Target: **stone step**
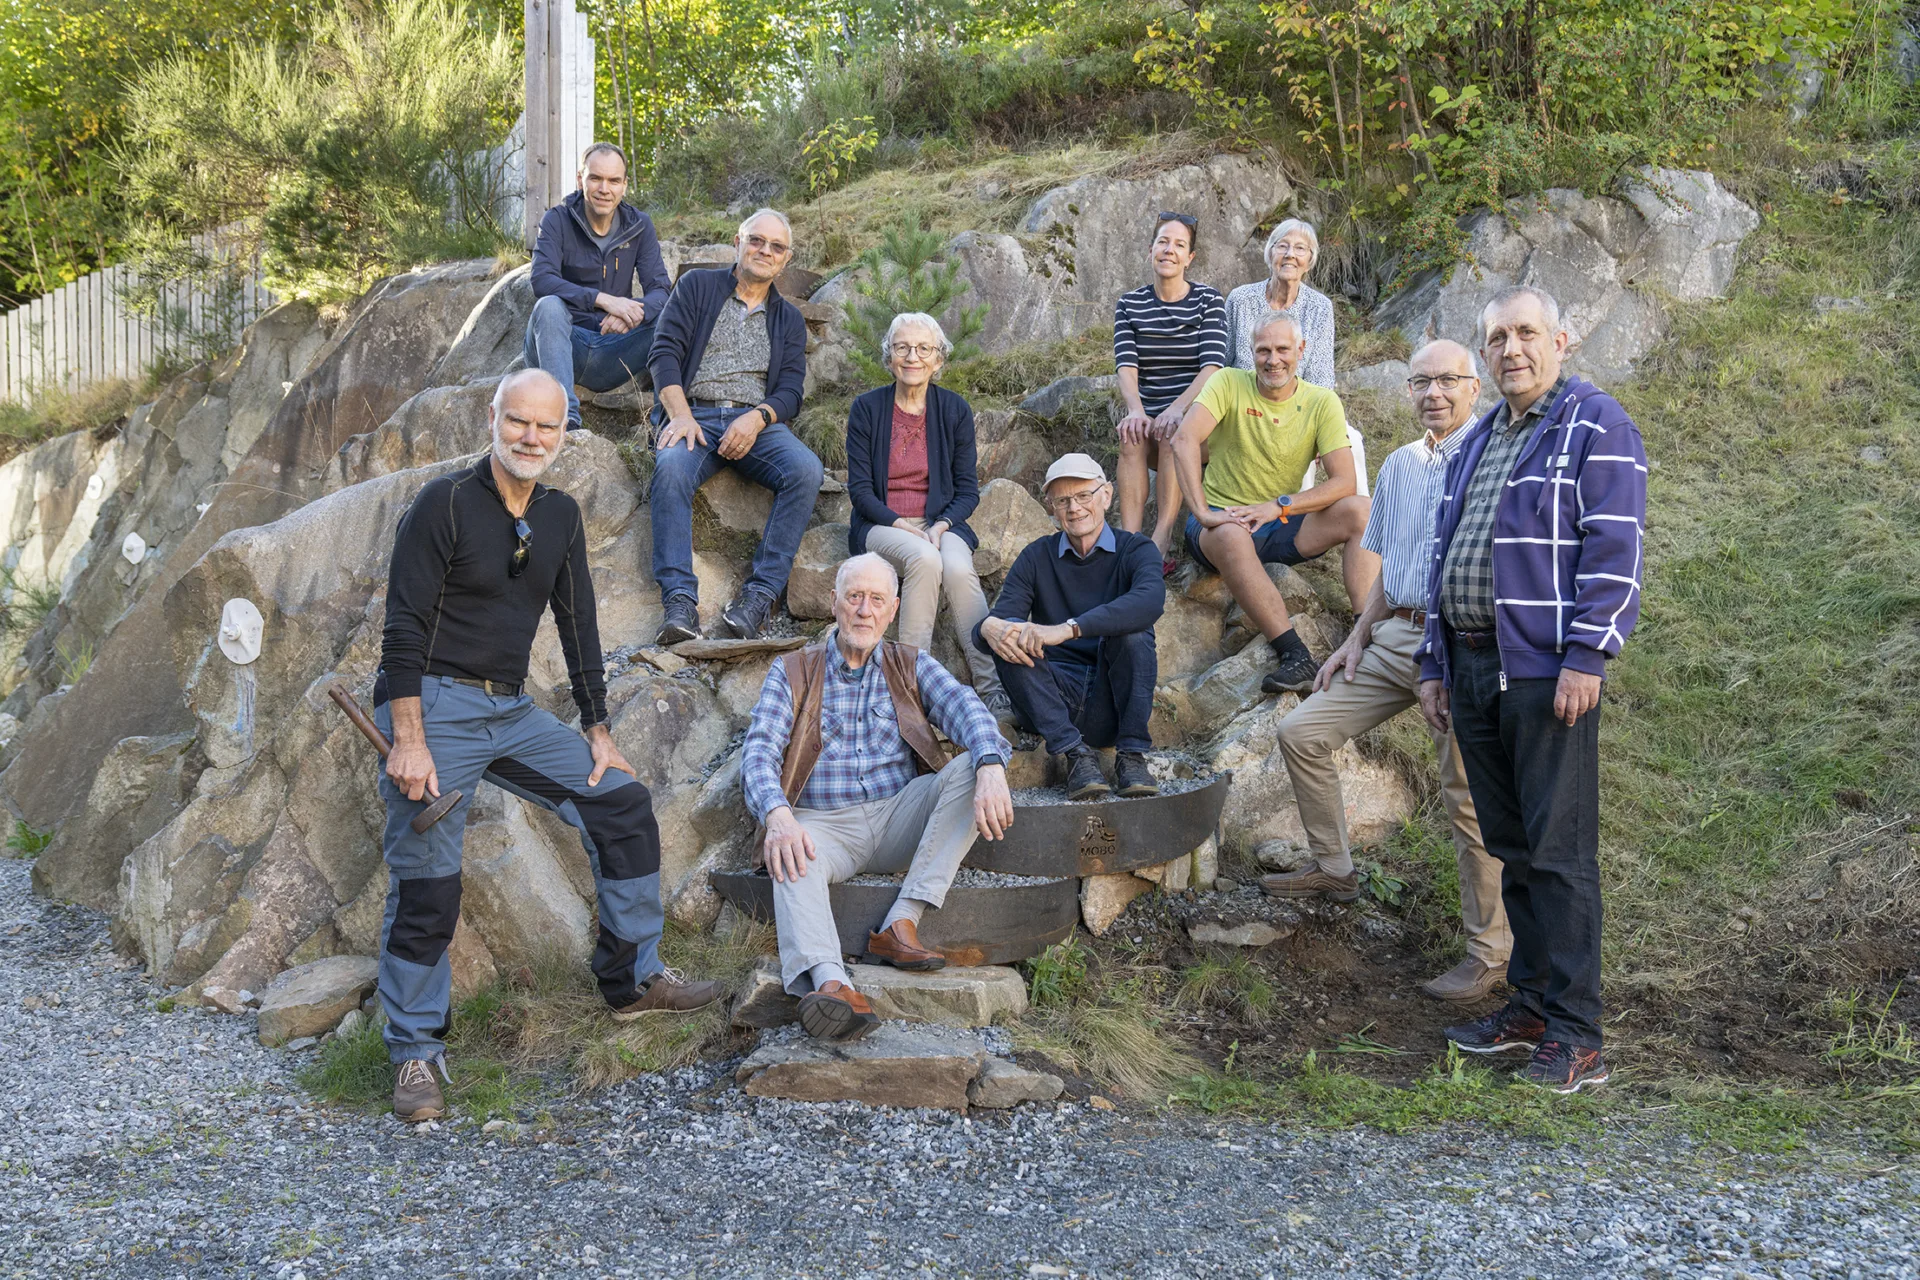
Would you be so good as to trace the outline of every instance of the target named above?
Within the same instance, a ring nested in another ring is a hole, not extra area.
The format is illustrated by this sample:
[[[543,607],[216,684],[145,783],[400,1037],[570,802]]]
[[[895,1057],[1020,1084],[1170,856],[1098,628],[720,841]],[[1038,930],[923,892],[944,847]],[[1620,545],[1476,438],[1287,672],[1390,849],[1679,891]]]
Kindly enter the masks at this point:
[[[930,1107],[964,1111],[970,1106],[1010,1107],[1022,1102],[1056,1099],[1064,1087],[1057,1076],[1031,1071],[993,1055],[978,1034],[954,1029],[886,1022],[860,1040],[838,1044],[814,1040],[795,1027],[763,1032],[761,1043],[736,1069],[735,1080],[750,1095],[813,1102],[856,1101],[875,1106]]]
[[[854,987],[868,998],[882,1019],[970,1028],[1017,1020],[1028,1010],[1028,995],[1025,981],[1015,969],[1001,966],[952,967],[934,972],[910,972],[882,965],[854,964],[848,970]],[[797,1019],[798,1000],[783,992],[777,959],[764,957],[736,994],[732,1016],[733,1025],[763,1029],[790,1024]]]

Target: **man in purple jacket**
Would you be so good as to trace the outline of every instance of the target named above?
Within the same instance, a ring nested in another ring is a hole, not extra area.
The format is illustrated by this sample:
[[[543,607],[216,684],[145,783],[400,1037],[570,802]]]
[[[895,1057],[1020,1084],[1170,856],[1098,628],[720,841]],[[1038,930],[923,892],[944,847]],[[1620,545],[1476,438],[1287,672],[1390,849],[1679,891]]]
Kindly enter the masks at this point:
[[[1444,1033],[1463,1051],[1489,1054],[1519,1049],[1532,1054],[1521,1078],[1565,1094],[1605,1083],[1609,1073],[1601,1052],[1601,898],[1598,861],[1599,795],[1597,757],[1601,686],[1607,660],[1617,655],[1639,612],[1647,467],[1639,430],[1612,396],[1561,370],[1569,342],[1555,300],[1537,287],[1517,286],[1496,291],[1482,312],[1483,356],[1504,400],[1472,428],[1449,465],[1436,524],[1425,636],[1421,648],[1421,708],[1436,733],[1455,733],[1487,851],[1502,863],[1502,897],[1514,940],[1507,976],[1513,994],[1502,1010]]]
[[[646,214],[624,202],[629,175],[624,153],[612,143],[595,142],[582,157],[578,189],[544,214],[534,249],[531,282],[536,299],[526,330],[524,352],[527,366],[546,370],[567,390],[568,428],[581,425],[576,384],[598,391],[615,389],[646,370],[657,318],[664,307],[671,287],[653,224]]]

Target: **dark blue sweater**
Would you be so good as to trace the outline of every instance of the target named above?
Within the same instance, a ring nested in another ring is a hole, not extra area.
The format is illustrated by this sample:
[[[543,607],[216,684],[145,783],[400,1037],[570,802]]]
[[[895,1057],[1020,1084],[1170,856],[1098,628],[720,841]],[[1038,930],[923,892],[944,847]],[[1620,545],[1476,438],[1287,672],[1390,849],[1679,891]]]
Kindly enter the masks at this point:
[[[734,267],[687,271],[681,276],[656,325],[649,365],[656,389],[674,385],[684,389],[697,380],[699,367],[722,304],[737,288]],[[774,288],[767,296],[770,355],[765,403],[778,421],[790,423],[800,410],[805,374],[806,323],[798,309]],[[652,415],[655,426],[665,423],[664,407],[656,400]]]
[[[1060,553],[1065,534],[1055,533],[1039,538],[1024,548],[1009,571],[989,616],[1054,626],[1077,618],[1083,636],[1047,650],[1047,658],[1093,665],[1098,658],[1099,638],[1150,631],[1165,609],[1165,583],[1160,552],[1149,537],[1107,527],[1115,542],[1112,551],[1097,546],[1084,562],[1070,550]],[[976,627],[972,641],[984,652],[992,652]]]
[[[943,520],[971,547],[978,547],[978,538],[965,522],[979,504],[974,414],[964,397],[938,386],[930,386],[926,403],[928,483],[925,521],[930,525]],[[868,531],[875,526],[890,526],[900,517],[886,505],[890,457],[894,388],[891,384],[860,395],[851,404],[847,429],[848,489],[853,509],[848,540],[851,555],[865,552]]]
[[[596,296],[603,292],[616,297],[637,297],[644,304],[647,323],[657,321],[666,305],[671,287],[654,226],[646,213],[624,203],[616,207],[612,236],[604,253],[591,235],[582,193],[576,190],[544,214],[533,254],[531,282],[535,297],[559,296],[564,302],[575,325],[598,330],[603,315],[594,306]],[[643,292],[634,293],[636,283]]]

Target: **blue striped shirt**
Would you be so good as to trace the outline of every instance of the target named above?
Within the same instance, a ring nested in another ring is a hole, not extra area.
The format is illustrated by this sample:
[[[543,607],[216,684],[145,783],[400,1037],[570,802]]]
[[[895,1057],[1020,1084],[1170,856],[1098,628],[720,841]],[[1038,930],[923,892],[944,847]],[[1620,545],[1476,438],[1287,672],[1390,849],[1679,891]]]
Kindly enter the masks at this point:
[[[1228,340],[1225,297],[1208,285],[1193,283],[1179,302],[1163,302],[1149,283],[1122,294],[1115,304],[1114,345],[1116,368],[1136,367],[1142,407],[1149,416],[1157,416],[1183,394],[1205,366],[1223,367],[1227,364]]]
[[[893,796],[917,776],[914,755],[900,735],[891,696],[877,653],[858,669],[849,667],[829,632],[830,659],[826,665],[821,708],[822,752],[794,807],[803,809],[834,810]],[[779,779],[794,725],[795,707],[784,661],[774,660],[754,710],[743,750],[742,781],[748,808],[763,824],[769,812],[788,803]],[[1012,752],[976,693],[963,685],[925,651],[919,651],[915,672],[924,708],[932,725],[971,752],[976,761],[989,753],[1009,761]]]
[[[1447,464],[1468,434],[1469,421],[1436,443],[1431,434],[1394,450],[1384,462],[1376,478],[1370,515],[1361,545],[1381,557],[1383,590],[1391,607],[1422,609],[1426,606],[1436,513],[1443,495]]]

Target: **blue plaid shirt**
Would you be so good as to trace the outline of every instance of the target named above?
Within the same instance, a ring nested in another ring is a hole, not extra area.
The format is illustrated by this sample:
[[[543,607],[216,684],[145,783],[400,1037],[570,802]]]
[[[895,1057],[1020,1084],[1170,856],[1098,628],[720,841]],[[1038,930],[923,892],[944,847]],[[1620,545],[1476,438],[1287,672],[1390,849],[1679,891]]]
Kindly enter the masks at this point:
[[[888,798],[904,788],[917,774],[912,750],[899,735],[896,715],[877,652],[859,669],[850,668],[831,637],[821,708],[822,754],[798,798],[797,809],[832,810]],[[777,659],[769,670],[745,741],[742,763],[743,790],[749,809],[763,824],[771,811],[788,803],[779,780],[795,717],[795,704],[783,661]],[[934,726],[970,751],[976,761],[989,754],[1008,761],[1012,752],[978,696],[922,650],[915,667],[919,690],[927,716]]]

